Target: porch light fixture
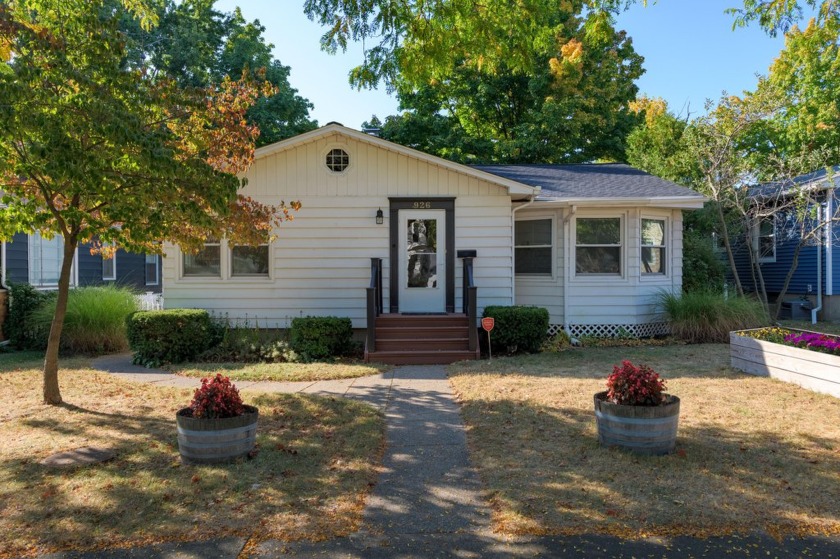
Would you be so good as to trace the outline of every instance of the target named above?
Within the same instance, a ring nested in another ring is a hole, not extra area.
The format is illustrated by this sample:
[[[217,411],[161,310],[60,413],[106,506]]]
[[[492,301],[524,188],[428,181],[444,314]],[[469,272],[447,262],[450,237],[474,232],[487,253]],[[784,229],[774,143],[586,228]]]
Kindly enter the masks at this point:
[[[377,210],[375,220],[376,218],[376,224],[379,225],[383,224],[384,220],[384,216],[381,207]]]

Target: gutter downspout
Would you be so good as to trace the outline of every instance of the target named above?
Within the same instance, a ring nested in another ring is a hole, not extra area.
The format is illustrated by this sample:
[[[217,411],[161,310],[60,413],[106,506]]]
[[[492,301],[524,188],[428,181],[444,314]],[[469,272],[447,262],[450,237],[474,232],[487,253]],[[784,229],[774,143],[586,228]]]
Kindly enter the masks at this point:
[[[512,280],[511,289],[512,297],[511,301],[514,306],[516,303],[516,281],[515,268],[516,264],[515,241],[515,213],[533,204],[537,194],[534,193],[530,195],[528,202],[512,209],[511,216],[511,224],[512,238],[514,241],[512,244]]]
[[[817,248],[817,306],[811,310],[811,318],[812,324],[817,324],[817,313],[822,310],[823,306],[822,295],[823,295],[822,278],[822,252],[825,245],[825,240],[821,240]],[[826,211],[825,216],[831,216],[830,209],[831,201],[831,196],[827,194],[826,199]],[[830,247],[830,217],[825,226],[825,235]],[[829,259],[828,250],[827,248],[826,263],[828,265]],[[827,277],[829,273],[827,270]]]
[[[572,335],[569,322],[568,299],[569,283],[568,279],[570,275],[569,270],[569,266],[571,250],[569,243],[571,238],[570,225],[571,219],[576,215],[577,205],[571,205],[569,214],[564,220],[564,231],[565,235],[564,244],[564,269],[563,278],[564,284],[563,297],[564,329],[572,345],[579,345],[579,341],[575,339]]]
[[[7,245],[6,241],[2,241],[0,249],[2,255],[0,258],[0,288],[8,290],[10,289],[6,282],[6,271],[7,263],[6,261]]]

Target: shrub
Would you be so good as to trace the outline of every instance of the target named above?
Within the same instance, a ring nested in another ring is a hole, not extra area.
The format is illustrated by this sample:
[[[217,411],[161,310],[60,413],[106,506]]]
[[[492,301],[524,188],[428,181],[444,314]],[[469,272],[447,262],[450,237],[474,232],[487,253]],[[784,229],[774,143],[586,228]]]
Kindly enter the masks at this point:
[[[196,389],[189,407],[193,417],[214,419],[234,417],[244,414],[244,406],[237,388],[231,382],[229,378],[218,373],[212,378],[202,378],[201,387]]]
[[[178,363],[194,359],[198,355],[219,341],[218,329],[213,324],[207,311],[198,309],[172,309],[159,311],[138,311],[129,315],[126,322],[128,339],[131,349],[135,352],[134,363],[146,366],[158,366],[164,363]]]
[[[219,332],[218,338],[219,342],[197,356],[197,361],[218,363],[225,362],[255,363],[259,362],[266,363],[291,362],[296,360],[296,354],[290,349],[288,341],[279,333],[273,330],[262,330],[255,326],[231,326],[227,320],[215,322]]]
[[[44,324],[33,322],[33,315],[36,310],[47,302],[51,295],[50,293],[39,291],[29,284],[23,283],[10,284],[9,295],[9,309],[6,321],[4,326],[11,345],[18,349],[24,349],[37,350],[46,348],[50,324],[47,323],[45,331]]]
[[[352,352],[354,348],[352,324],[350,318],[330,317],[304,317],[292,319],[290,334],[290,347],[305,361],[320,360],[343,355]]]
[[[691,343],[728,342],[730,331],[761,327],[769,324],[769,318],[762,304],[757,300],[747,297],[731,296],[727,298],[721,294],[708,291],[698,291],[680,295],[664,292],[660,294],[659,300],[667,317],[673,335]]]
[[[687,232],[684,239],[683,248],[683,291],[689,293],[707,291],[721,292],[725,278],[725,268],[719,256],[714,250],[710,237],[693,232]]]
[[[547,310],[543,308],[527,306],[489,306],[484,309],[483,317],[494,317],[495,325],[491,335],[492,351],[497,354],[534,353],[539,351],[543,343],[548,338],[549,314]]]
[[[114,286],[97,286],[73,289],[69,292],[60,345],[61,350],[68,353],[87,354],[98,354],[124,351],[128,349],[128,341],[126,335],[126,317],[138,309],[134,291]],[[55,313],[56,301],[55,297],[51,297],[33,312],[32,319],[39,331],[49,332],[51,322]]]
[[[661,404],[664,399],[663,392],[665,388],[665,383],[655,371],[646,365],[635,366],[630,361],[624,360],[621,366],[614,366],[613,373],[608,377],[607,384],[608,389],[607,394],[608,401],[616,404],[638,406],[655,406]]]

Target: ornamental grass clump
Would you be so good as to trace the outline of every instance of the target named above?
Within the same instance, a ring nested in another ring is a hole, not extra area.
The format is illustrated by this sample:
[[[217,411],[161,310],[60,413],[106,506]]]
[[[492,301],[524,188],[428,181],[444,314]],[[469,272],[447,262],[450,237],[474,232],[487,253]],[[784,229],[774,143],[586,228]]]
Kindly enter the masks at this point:
[[[653,369],[646,365],[635,366],[629,360],[624,360],[621,366],[614,366],[613,373],[607,378],[607,400],[615,404],[635,406],[656,406],[662,404],[665,399],[665,382]]]
[[[245,412],[245,408],[237,388],[231,382],[229,378],[217,373],[215,377],[202,379],[200,388],[196,389],[193,399],[189,407],[194,418],[220,419],[240,416]]]

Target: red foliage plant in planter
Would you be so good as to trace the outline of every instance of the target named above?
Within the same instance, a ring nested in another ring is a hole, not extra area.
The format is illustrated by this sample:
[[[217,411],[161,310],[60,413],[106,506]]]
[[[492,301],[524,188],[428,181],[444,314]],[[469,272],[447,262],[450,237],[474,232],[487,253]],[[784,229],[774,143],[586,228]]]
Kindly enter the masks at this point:
[[[658,455],[673,452],[675,448],[680,402],[678,397],[664,393],[665,382],[651,367],[644,365],[636,366],[626,360],[619,366],[615,366],[607,381],[608,390],[595,394],[594,400],[598,439],[602,446],[622,448],[636,453]]]
[[[192,411],[192,416],[196,418],[226,418],[238,416],[244,414],[244,406],[237,388],[231,382],[229,378],[218,373],[214,378],[202,378],[201,387],[195,390],[193,399],[189,407]]]
[[[653,369],[646,365],[635,366],[630,361],[624,360],[621,366],[614,366],[613,372],[607,379],[607,400],[616,404],[638,406],[654,406],[662,404],[664,400],[665,381]]]
[[[215,463],[233,460],[241,456],[249,455],[255,448],[258,408],[244,404],[236,388],[227,377],[218,374],[214,377],[202,379],[200,388],[196,389],[191,405],[182,409],[176,415],[179,449],[183,461],[192,464]]]

